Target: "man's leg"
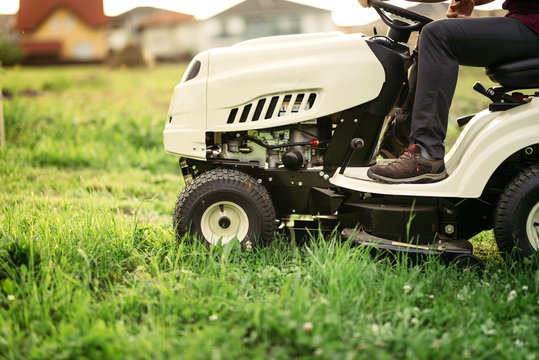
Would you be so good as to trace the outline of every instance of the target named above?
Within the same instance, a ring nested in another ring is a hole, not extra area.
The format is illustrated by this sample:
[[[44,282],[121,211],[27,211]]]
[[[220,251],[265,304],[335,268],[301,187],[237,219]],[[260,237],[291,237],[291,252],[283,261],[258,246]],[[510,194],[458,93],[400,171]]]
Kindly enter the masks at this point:
[[[400,110],[396,115],[394,121],[390,124],[388,129],[381,144],[380,151],[380,155],[386,158],[396,158],[409,146],[412,141],[410,135],[413,106],[417,79],[417,61],[414,60],[414,62],[411,68],[408,81],[409,87],[407,96]]]
[[[427,25],[422,31],[419,46],[417,85],[412,116],[411,137],[415,143],[421,146],[434,158],[443,159],[445,152],[444,142],[447,128],[449,110],[456,86],[459,65],[477,66],[481,67],[523,58],[539,56],[539,36],[523,24],[519,20],[511,18],[475,18],[473,19],[447,19],[433,22]]]
[[[411,141],[410,137],[413,107],[417,83],[417,54],[414,60],[414,62],[410,70],[408,80],[409,88],[409,92],[400,112],[396,115],[395,120],[394,130],[396,135],[400,137],[404,137],[408,146]]]
[[[420,182],[430,182],[442,180],[446,175],[444,160],[445,149],[443,143],[446,134],[449,109],[456,85],[459,64],[473,66],[485,66],[530,57],[539,56],[539,36],[518,20],[510,18],[477,18],[473,19],[448,19],[430,23],[422,30],[419,45],[417,84],[413,105],[411,135],[414,145],[398,159],[389,165],[376,165],[369,169],[368,176],[379,181],[395,183]]]

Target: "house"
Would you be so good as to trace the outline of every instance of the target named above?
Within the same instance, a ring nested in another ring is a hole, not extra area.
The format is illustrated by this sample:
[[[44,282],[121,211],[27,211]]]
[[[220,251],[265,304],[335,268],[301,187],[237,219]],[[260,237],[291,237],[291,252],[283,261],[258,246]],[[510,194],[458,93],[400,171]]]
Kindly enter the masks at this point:
[[[205,21],[204,31],[207,35],[205,39],[200,39],[200,50],[210,48],[222,46],[228,46],[241,41],[266,36],[307,33],[333,31],[338,29],[332,20],[331,11],[286,0],[247,0],[220,13]]]
[[[198,50],[197,40],[200,35],[200,26],[193,15],[186,14],[165,10],[158,10],[143,21],[139,26],[141,46],[146,52],[158,60],[177,60],[191,57],[194,51]]]
[[[246,0],[208,19],[197,21],[193,16],[164,10],[155,12],[142,22],[139,27],[140,44],[145,51],[158,59],[180,59],[207,49],[224,46],[229,46],[242,41],[259,37],[278,35],[332,31],[337,29],[332,20],[330,11],[285,0]]]
[[[16,20],[16,28],[21,34],[20,40],[23,51],[28,62],[91,62],[104,60],[108,53],[107,40],[107,34],[108,18],[104,15],[103,6],[103,0],[20,0],[20,5]]]
[[[13,41],[17,39],[17,34],[15,30],[15,20],[17,18],[13,15],[9,14],[0,14],[0,38],[2,38],[6,40]]]
[[[161,10],[154,7],[137,7],[118,15],[109,18],[109,27],[108,42],[109,50],[114,53],[119,52],[129,45],[136,45],[140,43],[140,24],[154,13]]]

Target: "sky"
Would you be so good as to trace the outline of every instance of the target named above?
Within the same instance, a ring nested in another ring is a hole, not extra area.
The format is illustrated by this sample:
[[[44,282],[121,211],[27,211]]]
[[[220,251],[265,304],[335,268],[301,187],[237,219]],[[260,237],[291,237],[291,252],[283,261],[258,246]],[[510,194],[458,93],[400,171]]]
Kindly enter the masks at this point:
[[[111,16],[117,15],[138,6],[152,6],[195,15],[199,19],[207,18],[242,1],[243,0],[104,0],[104,6],[105,14]],[[377,18],[376,12],[372,9],[364,9],[358,4],[356,0],[293,0],[296,2],[319,7],[333,11],[333,20],[339,25],[351,25],[365,23]],[[19,5],[19,0],[0,0],[0,13],[16,13]],[[479,7],[481,8],[501,8],[502,0],[495,0],[493,3]],[[399,6],[409,6],[415,4],[411,2],[402,0],[394,0],[390,3]]]

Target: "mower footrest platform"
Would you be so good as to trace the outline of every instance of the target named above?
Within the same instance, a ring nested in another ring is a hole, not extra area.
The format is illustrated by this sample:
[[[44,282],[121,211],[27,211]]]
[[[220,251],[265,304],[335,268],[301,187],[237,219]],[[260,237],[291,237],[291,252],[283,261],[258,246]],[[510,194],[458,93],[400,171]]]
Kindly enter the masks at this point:
[[[341,187],[367,193],[372,193],[392,195],[437,197],[459,197],[461,191],[459,182],[454,180],[450,176],[443,180],[434,183],[418,184],[395,184],[383,183],[372,180],[367,175],[368,167],[347,167],[344,174],[340,174],[340,167],[329,181],[335,186]]]

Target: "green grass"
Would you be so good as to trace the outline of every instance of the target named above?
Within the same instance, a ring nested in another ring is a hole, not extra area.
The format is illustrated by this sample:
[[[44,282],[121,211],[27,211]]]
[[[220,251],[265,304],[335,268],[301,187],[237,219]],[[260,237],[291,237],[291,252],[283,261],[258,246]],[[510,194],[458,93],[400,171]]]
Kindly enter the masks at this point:
[[[17,96],[4,102],[8,145],[0,151],[0,358],[19,359],[127,358],[178,359],[278,358],[385,359],[537,358],[539,325],[539,271],[532,264],[508,265],[500,260],[491,232],[480,234],[474,241],[476,252],[486,263],[485,273],[460,272],[433,259],[418,266],[407,265],[402,258],[396,265],[332,238],[315,238],[306,245],[296,245],[281,237],[259,252],[242,252],[234,241],[223,248],[210,249],[184,241],[177,244],[171,231],[171,213],[176,196],[183,186],[176,157],[164,154],[161,135],[173,86],[178,82],[186,65],[168,65],[149,70],[110,70],[102,67],[20,68],[6,70],[0,77],[4,90],[38,90],[38,97]],[[451,117],[478,111],[486,102],[468,88],[482,71],[466,69],[461,75]],[[454,137],[459,132],[453,127],[449,134]]]

